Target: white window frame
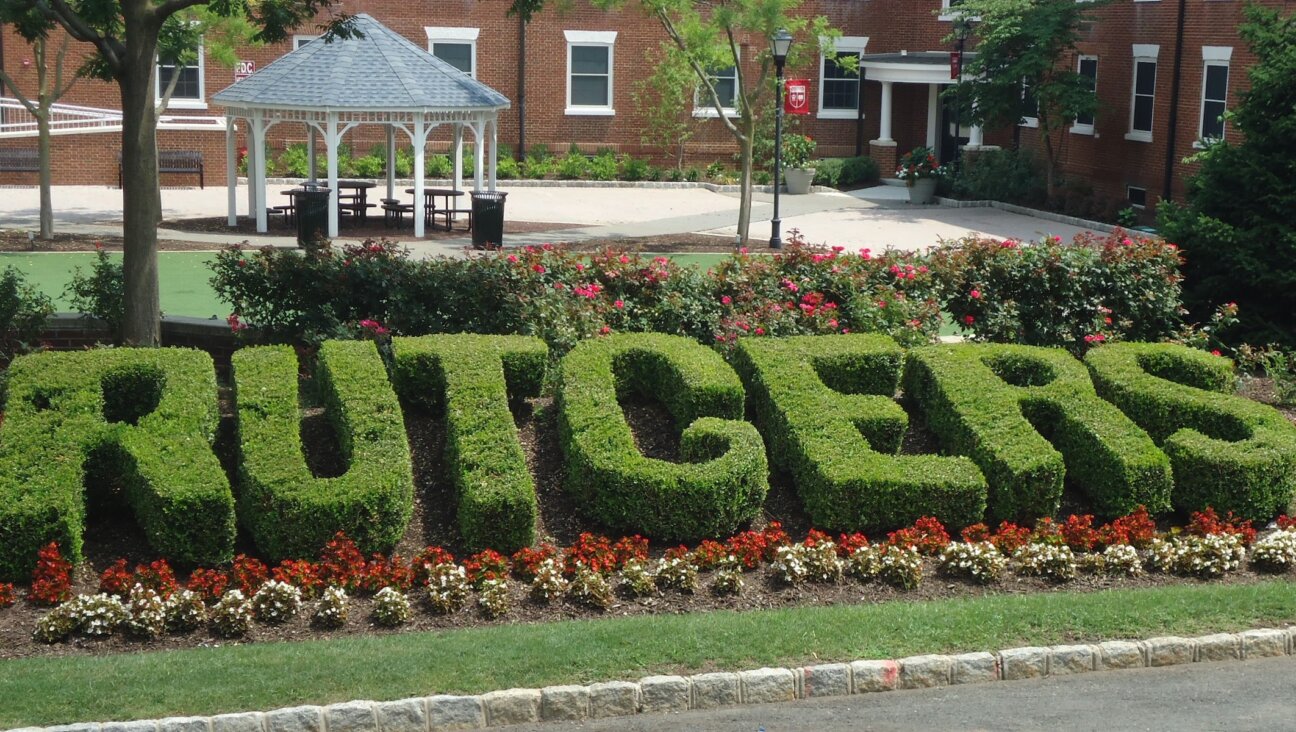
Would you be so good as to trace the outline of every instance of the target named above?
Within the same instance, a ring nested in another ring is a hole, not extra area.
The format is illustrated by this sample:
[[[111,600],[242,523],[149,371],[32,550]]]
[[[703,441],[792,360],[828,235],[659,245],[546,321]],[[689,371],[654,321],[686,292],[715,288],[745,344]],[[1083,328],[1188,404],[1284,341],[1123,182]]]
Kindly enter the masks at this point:
[[[865,53],[870,37],[860,36],[842,36],[835,39],[825,38],[820,38],[821,52],[819,59],[818,105],[817,118],[822,119],[839,119],[854,120],[858,117],[863,119],[863,112],[858,110],[830,109],[824,109],[824,87],[825,83],[824,70],[826,57],[822,50],[826,47],[831,49],[835,53],[856,53],[862,57]],[[857,95],[862,93],[861,79],[856,78]]]
[[[1225,70],[1226,78],[1224,99],[1211,101],[1223,101],[1226,112],[1228,108],[1228,77],[1231,71],[1230,66],[1232,51],[1232,47],[1211,46],[1202,46],[1202,53],[1203,63],[1202,74],[1200,107],[1198,116],[1199,122],[1198,139],[1194,143],[1194,147],[1203,149],[1207,140],[1204,129],[1205,123],[1206,85],[1208,69],[1213,66],[1222,66]],[[1227,123],[1222,121],[1221,134],[1221,139],[1227,134]]]
[[[427,49],[429,53],[434,53],[434,44],[439,43],[462,45],[470,45],[470,68],[469,75],[475,78],[478,69],[477,60],[477,42],[480,32],[480,28],[462,27],[424,27],[427,43]]]
[[[564,113],[568,116],[615,116],[614,99],[615,42],[618,31],[588,31],[564,30],[567,48],[566,79],[566,104]],[[608,49],[608,99],[606,105],[572,105],[572,49],[577,46],[602,46]]]
[[[1088,60],[1092,60],[1095,66],[1094,85],[1094,93],[1097,97],[1097,83],[1099,64],[1099,56],[1090,54],[1080,54],[1077,59],[1076,67],[1077,74],[1081,73],[1080,70],[1084,61]],[[1096,137],[1095,124],[1088,124],[1080,123],[1078,120],[1073,122],[1069,132],[1076,134],[1092,135]]]
[[[297,50],[301,48],[301,46],[308,42],[319,39],[321,35],[298,34],[294,34],[293,39],[293,50]]]
[[[950,0],[942,0],[941,12],[938,17],[938,21],[944,21],[948,22],[956,19],[961,15],[956,6],[951,8]],[[969,16],[967,20],[980,21],[980,16]]]
[[[1135,119],[1135,105],[1138,76],[1138,63],[1151,63],[1156,66],[1153,78],[1153,117],[1152,124],[1153,130],[1155,125],[1155,89],[1157,78],[1159,74],[1159,45],[1153,44],[1133,44],[1133,61],[1130,86],[1128,130],[1125,136],[1126,140],[1145,142],[1151,142],[1153,138],[1152,130],[1137,130],[1133,127]]]
[[[702,86],[695,87],[693,115],[694,118],[719,118],[715,106],[705,100]],[[734,64],[734,106],[722,107],[725,117],[734,117],[738,116],[736,104],[738,96],[738,73],[737,64]],[[739,62],[741,57],[740,53]]]
[[[178,98],[174,96],[168,101],[167,110],[178,109],[203,110],[208,109],[205,82],[205,48],[201,43],[197,50],[197,59],[194,65],[183,68],[197,68],[199,97],[195,99],[187,97]],[[155,100],[160,102],[165,91],[161,83],[161,76],[160,69],[164,67],[175,67],[170,64],[164,64],[159,61],[155,65]]]

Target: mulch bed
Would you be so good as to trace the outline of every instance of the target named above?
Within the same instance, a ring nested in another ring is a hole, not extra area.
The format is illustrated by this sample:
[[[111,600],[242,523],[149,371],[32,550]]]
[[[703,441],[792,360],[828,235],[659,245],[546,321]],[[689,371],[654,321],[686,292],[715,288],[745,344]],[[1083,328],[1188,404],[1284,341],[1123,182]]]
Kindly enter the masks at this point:
[[[417,602],[410,623],[395,631],[378,627],[369,619],[371,599],[352,597],[349,623],[339,631],[323,631],[310,626],[311,602],[296,619],[279,627],[255,624],[247,637],[233,641],[219,638],[206,631],[142,642],[118,636],[102,640],[80,638],[47,647],[30,639],[34,624],[48,610],[21,603],[0,613],[0,658],[37,656],[96,655],[164,649],[448,629],[495,624],[547,622],[575,618],[758,609],[816,605],[860,604],[1061,591],[1086,591],[1199,583],[1203,581],[1155,574],[1132,579],[1082,575],[1074,582],[1058,585],[1042,579],[1008,576],[996,584],[984,586],[936,575],[934,560],[928,559],[920,587],[910,591],[848,579],[837,585],[808,584],[794,588],[776,587],[764,569],[747,573],[747,586],[740,596],[716,596],[709,591],[710,573],[703,573],[700,592],[690,595],[670,590],[649,598],[620,598],[605,614],[560,602],[542,606],[529,600],[525,582],[511,582],[513,607],[501,620],[488,620],[473,606],[449,616],[434,616]],[[413,454],[416,486],[414,516],[395,552],[407,558],[430,544],[458,549],[452,489],[443,466],[444,424],[437,416],[406,407],[405,422]],[[536,486],[540,511],[539,536],[560,546],[571,545],[583,530],[619,537],[582,515],[561,486],[562,472],[555,411],[550,399],[535,399],[514,416]],[[120,556],[133,565],[155,559],[126,509],[92,500],[85,541],[86,562],[77,568],[75,592],[96,592],[98,573]],[[668,414],[658,403],[630,402],[623,405],[639,447],[648,457],[678,459],[678,442]],[[303,438],[308,461],[318,476],[333,476],[345,471],[331,426],[313,401],[309,381],[304,384]],[[776,519],[794,539],[800,539],[811,526],[786,476],[775,474],[762,513],[751,524],[758,530]],[[232,405],[228,388],[222,391],[223,421],[217,448],[226,470],[234,474]],[[915,419],[902,453],[934,453],[935,440]],[[1243,584],[1258,581],[1262,576],[1246,569],[1209,582]],[[1068,490],[1063,503],[1063,514],[1085,511],[1083,500]],[[669,546],[653,544],[652,555],[659,558]],[[236,551],[255,553],[243,537]],[[1252,387],[1263,394],[1265,383]]]

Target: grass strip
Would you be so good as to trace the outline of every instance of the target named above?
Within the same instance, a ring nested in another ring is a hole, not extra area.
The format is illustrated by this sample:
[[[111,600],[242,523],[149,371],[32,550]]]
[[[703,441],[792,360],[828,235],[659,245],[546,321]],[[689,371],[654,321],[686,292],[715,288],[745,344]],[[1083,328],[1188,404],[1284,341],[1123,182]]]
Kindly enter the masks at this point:
[[[385,700],[442,693],[479,693],[496,689],[637,678],[652,673],[748,668],[1005,648],[1174,634],[1193,635],[1275,625],[1296,619],[1296,582],[1274,580],[1246,584],[1182,585],[1148,589],[999,595],[938,601],[639,617],[483,627],[446,632],[385,634],[291,643],[273,643],[93,657],[76,656],[17,659],[0,662],[0,727],[211,714],[363,699]]]

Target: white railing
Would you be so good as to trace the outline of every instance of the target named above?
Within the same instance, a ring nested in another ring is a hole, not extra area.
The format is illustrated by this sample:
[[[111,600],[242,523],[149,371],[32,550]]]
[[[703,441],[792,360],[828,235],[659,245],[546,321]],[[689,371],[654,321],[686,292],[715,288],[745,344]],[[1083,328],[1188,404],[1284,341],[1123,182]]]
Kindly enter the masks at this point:
[[[122,113],[118,110],[104,109],[64,104],[54,104],[51,111],[51,134],[58,135],[110,132],[119,132],[122,127]],[[0,97],[0,139],[11,138],[36,137],[38,133],[37,120],[17,98]],[[193,115],[162,115],[159,119],[158,130],[203,130],[222,131],[225,127],[224,117]]]

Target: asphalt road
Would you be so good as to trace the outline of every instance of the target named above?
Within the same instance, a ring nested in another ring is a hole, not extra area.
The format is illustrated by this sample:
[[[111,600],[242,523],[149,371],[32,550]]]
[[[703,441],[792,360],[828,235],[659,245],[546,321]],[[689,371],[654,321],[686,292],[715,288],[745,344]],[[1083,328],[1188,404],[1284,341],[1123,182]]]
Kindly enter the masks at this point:
[[[1107,732],[1130,730],[1176,731],[1215,730],[1296,730],[1296,658],[1283,657],[1250,661],[1190,664],[1181,666],[1096,673],[1022,681],[891,692],[663,715],[647,715],[579,723],[554,723],[494,728],[511,732],[564,732],[577,729],[604,732],[662,732],[674,730],[740,732],[906,730],[1099,730]]]

